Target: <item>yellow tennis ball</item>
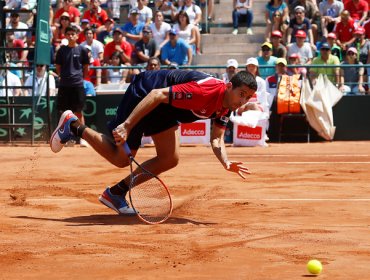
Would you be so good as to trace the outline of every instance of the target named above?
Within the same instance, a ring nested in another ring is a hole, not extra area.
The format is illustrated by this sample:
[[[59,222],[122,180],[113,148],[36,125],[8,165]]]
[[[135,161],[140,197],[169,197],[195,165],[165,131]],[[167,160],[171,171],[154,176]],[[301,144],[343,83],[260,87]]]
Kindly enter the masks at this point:
[[[316,275],[321,273],[323,268],[321,262],[317,260],[310,260],[307,264],[307,269],[311,274],[315,274]]]

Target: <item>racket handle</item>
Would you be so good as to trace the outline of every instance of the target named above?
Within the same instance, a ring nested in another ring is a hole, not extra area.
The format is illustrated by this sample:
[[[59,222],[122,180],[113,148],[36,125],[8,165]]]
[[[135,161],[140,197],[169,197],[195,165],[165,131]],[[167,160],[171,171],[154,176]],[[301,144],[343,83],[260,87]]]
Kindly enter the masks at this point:
[[[132,155],[131,150],[128,145],[126,141],[123,145],[124,150],[127,155],[127,156],[131,157]]]

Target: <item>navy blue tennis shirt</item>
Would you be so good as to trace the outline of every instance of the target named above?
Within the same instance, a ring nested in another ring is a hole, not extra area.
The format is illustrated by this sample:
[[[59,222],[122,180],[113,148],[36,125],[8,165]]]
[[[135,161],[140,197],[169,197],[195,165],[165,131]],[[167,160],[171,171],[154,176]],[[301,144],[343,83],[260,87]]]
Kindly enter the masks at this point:
[[[170,87],[169,104],[164,103],[159,105],[147,115],[132,129],[127,140],[128,144],[131,149],[137,149],[141,143],[141,137],[144,135],[148,136],[162,132],[181,123],[187,123],[202,119],[212,118],[215,119],[216,124],[222,127],[226,127],[230,113],[228,109],[222,107],[222,104],[226,89],[226,84],[222,81],[202,72],[183,70],[157,70],[153,71],[146,71],[135,76],[133,80],[125,93],[119,106],[115,118],[107,125],[111,131],[124,122],[140,101],[154,89]]]

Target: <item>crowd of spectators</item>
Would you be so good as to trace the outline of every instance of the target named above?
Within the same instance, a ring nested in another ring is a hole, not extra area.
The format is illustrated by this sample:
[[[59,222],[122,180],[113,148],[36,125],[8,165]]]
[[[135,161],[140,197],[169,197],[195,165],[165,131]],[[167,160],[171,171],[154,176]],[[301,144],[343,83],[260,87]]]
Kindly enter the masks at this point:
[[[108,66],[101,69],[90,68],[88,81],[95,88],[105,83],[128,83],[135,74],[145,70],[150,58],[157,58],[162,65],[173,67],[191,65],[194,60],[194,56],[201,55],[201,22],[204,16],[212,21],[214,1],[198,1],[196,5],[192,0],[155,0],[150,7],[148,0],[131,0],[127,18],[120,22],[119,0],[52,0],[50,7],[50,17],[52,50],[50,55],[52,66],[61,45],[66,45],[68,41],[65,36],[65,29],[69,26],[76,26],[79,30],[78,43],[89,51],[90,67]],[[280,57],[291,63],[308,65],[312,64],[347,65],[346,67],[320,68],[311,67],[309,71],[287,67],[287,72],[300,71],[314,80],[319,73],[327,74],[330,80],[346,93],[360,93],[369,92],[370,73],[367,68],[357,66],[363,64],[370,64],[370,20],[368,20],[368,2],[364,0],[325,0],[321,1],[307,0],[269,0],[265,7],[265,20],[266,24],[265,39],[255,56],[259,66],[271,66],[259,69],[259,73],[263,79],[275,73],[276,62]],[[32,64],[35,33],[23,31],[12,31],[12,29],[25,29],[35,26],[32,13],[25,15],[15,12],[9,12],[6,21],[6,47],[22,48],[26,47],[31,49],[7,51],[7,63],[12,66],[19,66]],[[246,22],[248,36],[253,34],[253,0],[234,0],[232,16],[234,35],[238,34],[239,22]],[[41,71],[35,75],[29,72],[11,69],[12,76],[8,80],[13,84],[24,85],[29,76],[41,78]],[[6,9],[34,9],[37,1],[6,0]],[[50,70],[50,85],[58,88],[58,76]],[[19,95],[29,94],[29,90],[9,90],[10,94]],[[208,14],[204,15],[205,3],[208,3]],[[8,72],[1,74],[1,82],[5,76]],[[354,64],[353,70],[346,64]],[[0,95],[5,95],[5,91],[0,91]],[[52,88],[51,93],[55,94],[56,90]],[[47,68],[40,65],[40,70]]]
[[[202,13],[206,2],[212,10],[213,2],[209,1],[200,1],[198,6],[191,0],[157,0],[149,6],[149,0],[136,0],[130,1],[127,17],[123,20],[119,10],[121,1],[113,0],[52,0],[50,4],[50,14],[51,66],[55,65],[55,60],[60,47],[69,43],[64,30],[71,26],[77,27],[79,31],[77,43],[86,48],[89,54],[90,66],[89,74],[85,81],[91,89],[90,83],[96,88],[105,83],[129,83],[133,75],[145,70],[150,59],[159,58],[153,62],[172,68],[192,64],[194,56],[201,55],[201,29]],[[6,47],[17,49],[7,51],[7,62],[9,66],[33,66],[33,48],[35,44],[35,33],[24,31],[31,27],[35,27],[34,13],[18,13],[19,9],[31,10],[36,8],[37,1],[27,0],[7,0],[5,8],[7,13],[6,22]],[[4,77],[8,77],[9,85],[25,85],[26,80],[30,84],[30,79],[40,80],[39,83],[45,84],[46,77],[49,76],[50,95],[55,95],[59,84],[59,78],[55,71],[47,71],[45,64],[37,66],[37,75],[27,70],[9,70],[13,75],[2,73],[0,82],[4,83]],[[8,89],[8,96],[29,95],[32,91],[19,89]],[[208,9],[207,18],[211,20],[213,11]],[[5,96],[5,91],[0,89],[0,96]],[[12,31],[12,29],[25,29],[22,31]],[[41,94],[46,94],[44,89]]]

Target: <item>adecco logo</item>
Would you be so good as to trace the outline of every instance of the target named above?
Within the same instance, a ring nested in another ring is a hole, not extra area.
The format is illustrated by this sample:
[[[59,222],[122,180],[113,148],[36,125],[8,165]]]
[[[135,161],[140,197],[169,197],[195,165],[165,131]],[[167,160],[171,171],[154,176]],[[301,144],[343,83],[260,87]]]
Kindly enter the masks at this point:
[[[181,136],[205,136],[206,134],[206,123],[204,122],[197,122],[193,123],[189,123],[181,124]]]
[[[259,127],[253,128],[245,126],[240,126],[240,124],[237,128],[237,138],[241,139],[250,140],[260,140],[262,136],[262,127]]]

